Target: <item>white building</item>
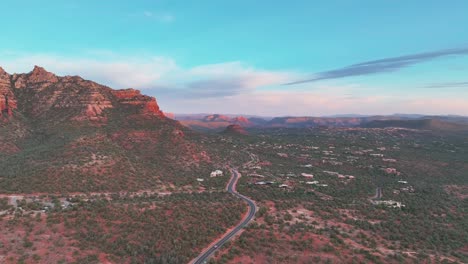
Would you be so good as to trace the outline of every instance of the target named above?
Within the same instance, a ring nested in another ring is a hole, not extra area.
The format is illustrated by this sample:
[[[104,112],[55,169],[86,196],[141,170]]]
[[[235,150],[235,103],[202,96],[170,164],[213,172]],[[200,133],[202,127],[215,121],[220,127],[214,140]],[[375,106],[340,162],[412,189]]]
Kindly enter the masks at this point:
[[[223,176],[223,172],[220,170],[216,170],[212,172],[211,171],[210,177],[212,177]]]
[[[306,184],[309,185],[315,185],[319,183],[319,181],[307,181]]]

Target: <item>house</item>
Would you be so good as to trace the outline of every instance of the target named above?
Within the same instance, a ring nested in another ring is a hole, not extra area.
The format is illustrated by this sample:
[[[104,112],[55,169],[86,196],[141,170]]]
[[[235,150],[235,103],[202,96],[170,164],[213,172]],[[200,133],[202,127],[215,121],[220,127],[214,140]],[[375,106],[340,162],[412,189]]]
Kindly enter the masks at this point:
[[[374,204],[379,205],[386,205],[387,207],[394,208],[401,208],[406,206],[400,202],[398,202],[391,200],[386,200],[384,201],[375,201]]]
[[[66,201],[62,201],[61,204],[62,209],[66,209],[72,206],[72,204],[68,201],[64,200]]]
[[[411,186],[407,186],[409,187],[404,187],[400,189],[401,191],[406,192],[414,193],[415,191],[413,187]]]
[[[251,174],[250,174],[247,176],[260,178],[265,178],[265,176],[263,175],[253,173]]]
[[[382,169],[388,174],[393,174],[400,175],[400,172],[396,171],[398,170],[394,168],[385,168],[387,169]]]
[[[308,185],[315,185],[319,183],[319,181],[309,181],[305,183]]]
[[[223,172],[220,170],[216,170],[212,172],[211,171],[210,177],[212,177],[223,176]]]
[[[284,153],[277,153],[277,154],[279,157],[288,158],[288,154]]]

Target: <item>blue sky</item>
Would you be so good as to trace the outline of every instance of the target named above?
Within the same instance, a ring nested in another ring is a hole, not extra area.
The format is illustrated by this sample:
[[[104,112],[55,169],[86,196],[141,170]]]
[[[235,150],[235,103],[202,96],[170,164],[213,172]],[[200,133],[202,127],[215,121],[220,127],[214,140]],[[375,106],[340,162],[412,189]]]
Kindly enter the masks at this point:
[[[15,1],[3,6],[0,22],[4,26],[0,35],[0,65],[9,72],[29,72],[35,64],[61,75],[79,75],[116,88],[134,87],[156,97],[163,110],[170,112],[185,113],[211,112],[266,115],[323,115],[349,113],[370,114],[415,113],[468,115],[468,34],[466,30],[468,1],[400,1],[380,0],[358,1],[262,1],[207,1],[150,0],[146,1]]]

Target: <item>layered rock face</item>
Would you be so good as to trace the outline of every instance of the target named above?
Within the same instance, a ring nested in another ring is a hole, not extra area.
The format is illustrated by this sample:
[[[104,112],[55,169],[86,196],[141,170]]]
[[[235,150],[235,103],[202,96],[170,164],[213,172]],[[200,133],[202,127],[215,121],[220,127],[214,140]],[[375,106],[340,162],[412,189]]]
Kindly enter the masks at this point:
[[[27,74],[13,74],[12,79],[15,88],[20,89],[28,87],[29,88],[39,89],[44,88],[51,84],[55,83],[59,81],[58,77],[52,73],[48,72],[43,68],[35,65],[34,70]]]
[[[137,107],[137,110],[140,110],[140,113],[151,114],[163,117],[164,115],[162,111],[160,110],[155,98],[150,96],[142,95],[139,90],[131,89],[126,89],[122,90],[115,90],[111,92],[117,99],[119,103],[125,106],[132,106]]]
[[[11,88],[11,76],[7,73],[0,66],[0,116],[4,117],[7,116],[11,116],[14,109],[18,108],[17,107],[16,99],[13,92]]]
[[[91,81],[85,80],[77,76],[71,76],[59,77],[41,67],[35,66],[31,73],[10,75],[0,68],[0,108],[2,115],[12,115],[13,111],[19,107],[22,113],[32,117],[39,118],[57,114],[65,119],[69,119],[77,121],[99,121],[104,122],[108,119],[104,110],[118,107],[132,108],[134,113],[138,114],[158,116],[164,116],[160,110],[155,98],[143,95],[136,89],[114,90]],[[23,100],[18,104],[17,97]]]

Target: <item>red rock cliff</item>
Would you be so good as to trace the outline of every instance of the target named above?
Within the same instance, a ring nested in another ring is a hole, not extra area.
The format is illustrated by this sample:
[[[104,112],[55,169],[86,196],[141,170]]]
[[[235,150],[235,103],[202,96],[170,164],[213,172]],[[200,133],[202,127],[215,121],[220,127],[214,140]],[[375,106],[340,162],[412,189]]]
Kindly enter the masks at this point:
[[[163,117],[164,115],[162,111],[160,110],[155,98],[150,96],[142,95],[140,91],[135,89],[124,89],[122,90],[113,90],[112,93],[117,99],[120,104],[133,106],[137,107],[141,109],[142,113],[160,116]]]
[[[96,121],[107,121],[105,109],[110,109],[118,107],[132,108],[132,112],[138,114],[157,116],[163,117],[164,115],[160,109],[154,97],[142,95],[140,91],[133,89],[115,90],[91,81],[85,80],[77,76],[70,76],[60,77],[36,65],[31,72],[24,74],[18,74],[10,75],[0,68],[0,115],[12,115],[14,109],[17,109],[17,103],[14,90],[23,95],[22,98],[27,98],[27,103],[23,102],[21,111],[29,115],[37,118],[43,116],[47,116],[54,112],[54,116],[60,115],[64,118],[79,121],[87,120]]]
[[[11,87],[11,79],[10,75],[3,70],[4,69],[0,67],[0,116],[11,116],[13,112],[13,110],[17,108],[17,102]]]

